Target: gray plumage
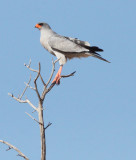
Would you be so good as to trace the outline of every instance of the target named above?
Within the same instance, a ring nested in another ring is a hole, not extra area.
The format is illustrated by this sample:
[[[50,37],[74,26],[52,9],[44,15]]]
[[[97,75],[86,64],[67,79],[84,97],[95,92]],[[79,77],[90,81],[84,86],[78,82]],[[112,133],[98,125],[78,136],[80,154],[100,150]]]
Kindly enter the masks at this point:
[[[42,26],[41,27],[37,27],[41,32],[41,36],[40,41],[43,47],[58,58],[60,59],[59,61],[60,65],[64,65],[65,64],[67,59],[77,58],[93,56],[94,57],[102,60],[108,62],[110,62],[103,58],[102,58],[100,54],[96,53],[98,52],[102,52],[103,50],[95,46],[93,46],[91,47],[89,42],[85,41],[82,41],[76,38],[74,38],[62,36],[53,31],[50,26],[46,23],[39,23],[38,25]]]

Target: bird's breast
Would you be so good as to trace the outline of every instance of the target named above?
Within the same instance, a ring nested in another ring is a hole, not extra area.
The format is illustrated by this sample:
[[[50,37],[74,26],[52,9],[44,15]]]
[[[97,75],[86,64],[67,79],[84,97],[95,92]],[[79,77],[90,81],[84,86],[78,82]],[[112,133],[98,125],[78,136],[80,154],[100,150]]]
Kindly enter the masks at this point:
[[[41,35],[40,41],[41,45],[46,49],[48,50],[48,42],[45,37],[42,37]]]
[[[41,36],[40,38],[40,42],[43,47],[49,52],[54,55],[52,49],[48,43],[48,39],[45,38],[47,37],[43,37]]]

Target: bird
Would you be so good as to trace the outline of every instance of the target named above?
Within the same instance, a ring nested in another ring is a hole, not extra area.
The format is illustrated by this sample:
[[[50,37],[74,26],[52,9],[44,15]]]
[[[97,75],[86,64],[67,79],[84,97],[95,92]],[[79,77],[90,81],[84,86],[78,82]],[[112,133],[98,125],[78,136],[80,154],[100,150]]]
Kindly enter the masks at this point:
[[[52,83],[59,84],[60,82],[61,74],[63,66],[67,61],[69,59],[76,58],[87,57],[91,56],[97,58],[106,62],[110,63],[109,61],[105,59],[99,54],[96,52],[101,52],[104,50],[96,46],[91,46],[89,42],[80,40],[76,38],[66,37],[67,36],[62,36],[58,34],[54,31],[52,29],[49,25],[49,24],[42,22],[35,24],[35,28],[39,29],[41,34],[40,38],[40,42],[43,47],[49,52],[53,55],[56,56],[59,61],[60,67]]]

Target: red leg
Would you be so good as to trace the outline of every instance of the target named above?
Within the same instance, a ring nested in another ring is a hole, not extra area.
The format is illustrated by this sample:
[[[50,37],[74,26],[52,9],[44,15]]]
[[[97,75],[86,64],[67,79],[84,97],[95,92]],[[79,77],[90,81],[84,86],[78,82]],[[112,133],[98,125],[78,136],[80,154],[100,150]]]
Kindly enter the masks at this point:
[[[61,75],[62,67],[64,66],[61,65],[52,83],[54,83],[59,84],[60,82]]]

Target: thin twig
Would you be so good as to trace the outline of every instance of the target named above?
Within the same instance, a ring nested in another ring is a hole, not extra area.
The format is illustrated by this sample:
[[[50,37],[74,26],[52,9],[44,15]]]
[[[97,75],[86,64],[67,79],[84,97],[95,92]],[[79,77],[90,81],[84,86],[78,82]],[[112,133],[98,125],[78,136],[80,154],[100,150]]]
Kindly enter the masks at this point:
[[[61,59],[56,59],[54,62],[52,58],[52,69],[50,77],[48,81],[44,87],[41,98],[42,102],[43,102],[46,94],[54,87],[55,83],[51,84],[49,88],[47,90],[47,87],[49,84],[53,76],[55,70],[55,66],[56,62],[60,60]]]
[[[27,89],[29,84],[30,84],[31,80],[31,75],[30,73],[30,78],[23,92],[19,98],[20,100],[22,98],[25,93]]]
[[[41,97],[42,101],[44,101],[45,95],[54,87],[56,83],[52,83],[49,88],[47,88],[45,87]],[[49,84],[52,78],[53,74],[54,74],[55,64],[59,59],[57,59],[57,60],[53,62],[53,59],[52,62],[53,66],[51,75],[49,79],[49,81],[48,81],[46,86]],[[61,78],[66,78],[71,76],[75,76],[74,75],[76,71],[75,71],[70,74],[66,75],[62,75]]]
[[[75,71],[70,74],[68,75],[61,75],[61,78],[66,78],[71,76],[75,76],[73,75],[77,72]]]
[[[29,114],[30,113],[25,112],[26,114],[39,124],[43,125],[41,124],[43,123],[41,123]]]
[[[35,90],[35,88],[34,88],[28,84],[29,83],[24,82],[26,86],[33,90]]]
[[[69,77],[74,75],[76,71],[68,75],[62,75],[61,78],[64,78]],[[46,94],[53,88],[56,83],[52,83],[48,89],[46,93]]]
[[[5,144],[8,145],[10,149],[14,149],[17,153],[18,151],[18,154],[26,160],[29,160],[19,149],[5,141],[1,140],[0,141],[0,142]]]
[[[47,126],[44,128],[45,130],[51,125],[53,124],[49,122]]]
[[[69,77],[74,75],[76,71],[74,72],[70,73],[72,74],[66,75],[62,75],[61,78],[64,78]],[[48,89],[46,93],[46,94],[53,88],[56,83],[52,83]]]
[[[36,112],[36,111],[35,109],[32,113]]]
[[[9,93],[7,94],[12,97],[14,99],[20,103],[27,103],[27,101],[26,100],[22,100],[18,98],[16,98],[13,94]]]
[[[39,72],[37,70],[33,69],[30,67],[31,63],[31,58],[30,61],[28,65],[24,63],[25,66],[30,70],[34,72]]]
[[[47,83],[46,82],[46,87],[47,87],[51,80],[53,76],[55,70],[55,66],[56,62],[57,62],[61,59],[58,59],[54,61],[53,60],[52,58],[52,71],[49,79]]]
[[[29,99],[26,99],[26,101],[33,109],[37,111],[37,108],[31,103]]]
[[[41,75],[41,74],[40,72],[40,77],[42,82],[45,87],[46,85],[46,84],[43,79]]]
[[[39,101],[41,101],[41,99],[37,86],[37,79],[39,78],[41,66],[40,65],[40,61],[39,64],[39,71],[36,73],[38,73],[34,81],[36,91]]]
[[[28,66],[30,67],[31,63],[31,58],[30,58]]]
[[[28,103],[33,109],[37,111],[37,108],[31,103],[29,99],[23,100],[20,99],[15,97],[13,94],[9,93],[7,94],[12,97],[14,99],[20,103]]]
[[[5,150],[8,151],[13,148],[9,147],[9,148]]]
[[[37,73],[40,71],[34,69],[30,67],[31,63],[31,58],[28,65],[24,64],[28,69],[34,72],[38,72]],[[42,74],[39,75],[44,86],[46,85],[41,75]]]

